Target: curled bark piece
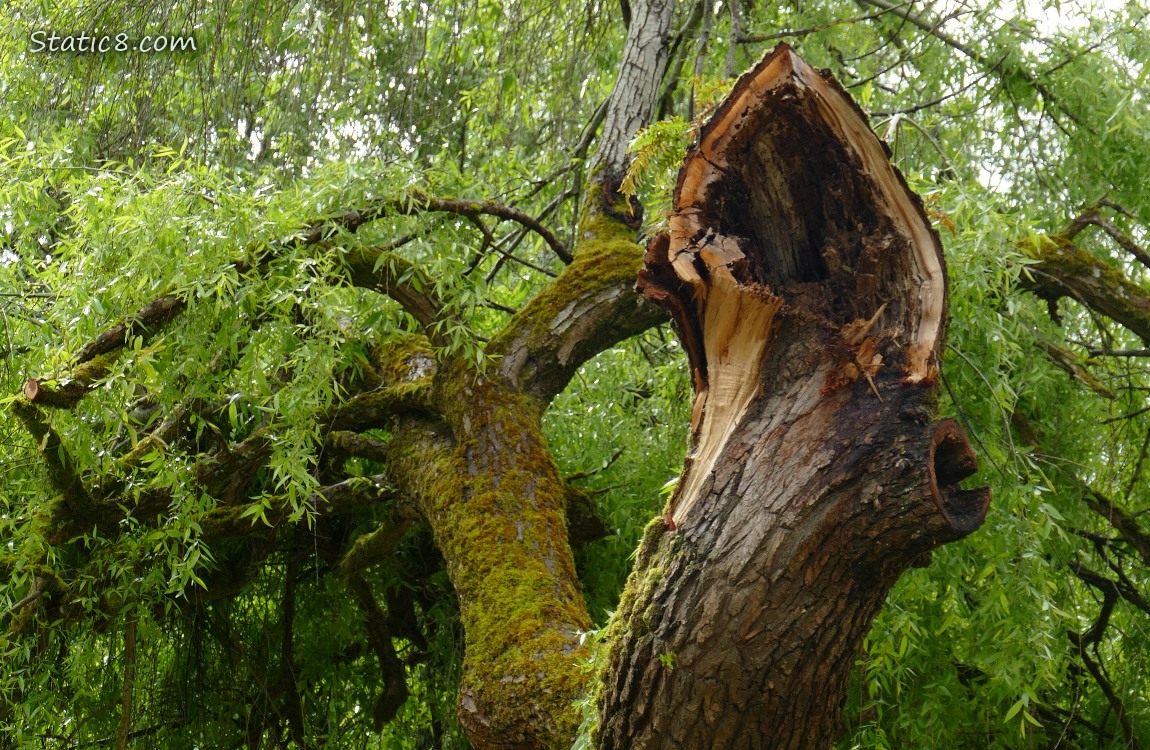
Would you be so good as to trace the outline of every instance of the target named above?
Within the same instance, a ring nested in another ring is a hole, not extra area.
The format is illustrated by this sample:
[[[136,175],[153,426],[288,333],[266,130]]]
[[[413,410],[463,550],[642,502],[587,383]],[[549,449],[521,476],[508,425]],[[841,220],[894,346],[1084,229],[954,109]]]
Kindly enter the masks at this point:
[[[931,442],[929,463],[932,498],[937,508],[957,534],[963,536],[977,529],[984,519],[990,494],[984,489],[964,490],[959,487],[959,482],[977,472],[977,460],[963,431],[955,420],[947,419],[938,424]]]

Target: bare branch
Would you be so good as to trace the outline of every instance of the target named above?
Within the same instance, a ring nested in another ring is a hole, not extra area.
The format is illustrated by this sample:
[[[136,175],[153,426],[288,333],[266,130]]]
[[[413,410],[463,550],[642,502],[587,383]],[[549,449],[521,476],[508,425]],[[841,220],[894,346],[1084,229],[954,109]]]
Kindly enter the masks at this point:
[[[1098,492],[1084,482],[1075,478],[1071,478],[1081,490],[1083,500],[1090,509],[1106,520],[1139,555],[1145,564],[1150,565],[1150,534],[1142,530],[1140,526],[1133,516],[1121,508],[1106,496]]]
[[[33,578],[33,582],[28,594],[19,601],[12,605],[4,614],[8,616],[16,614],[25,607],[33,603],[41,598],[45,590],[44,581],[41,577],[37,576]]]
[[[39,408],[33,404],[25,401],[14,401],[10,408],[12,412],[21,422],[37,444],[40,455],[46,463],[50,482],[62,496],[65,502],[63,506],[84,515],[83,511],[92,507],[92,499],[82,481],[74,460],[63,444],[58,434],[50,425]]]
[[[1121,357],[1135,358],[1150,357],[1150,349],[1118,350],[1091,347],[1087,349],[1089,356],[1094,357],[1102,356]]]
[[[490,201],[477,201],[437,198],[417,193],[414,199],[425,203],[428,210],[452,212],[465,216],[489,215],[519,223],[539,235],[565,264],[570,264],[573,258],[566,248],[554,235],[550,230],[533,217],[523,211]]]
[[[1098,205],[1090,207],[1074,219],[1062,234],[1068,239],[1072,239],[1088,225],[1093,225],[1099,227],[1108,235],[1125,251],[1134,257],[1146,267],[1150,269],[1150,255],[1135,242],[1132,237],[1121,230],[1098,210]]]
[[[396,300],[430,335],[436,321],[440,318],[443,308],[442,302],[434,295],[434,284],[419,268],[406,259],[377,247],[361,247],[350,250],[344,258],[353,285],[379,292]]]
[[[131,719],[136,671],[136,656],[137,622],[134,614],[130,614],[126,624],[124,640],[124,671],[121,704],[121,716],[116,744],[116,750],[126,750],[130,737]]]

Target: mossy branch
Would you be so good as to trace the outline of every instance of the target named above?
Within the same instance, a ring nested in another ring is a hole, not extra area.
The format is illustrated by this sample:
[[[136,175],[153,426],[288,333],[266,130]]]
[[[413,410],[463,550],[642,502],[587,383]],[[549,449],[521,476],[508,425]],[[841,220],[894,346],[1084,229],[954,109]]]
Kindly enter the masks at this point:
[[[403,537],[416,520],[416,513],[409,504],[398,502],[392,508],[392,517],[383,522],[375,529],[357,538],[339,562],[339,568],[346,575],[354,575],[382,561],[394,553]]]
[[[16,400],[11,407],[11,411],[23,425],[38,445],[38,450],[46,465],[50,483],[60,493],[65,509],[73,515],[88,516],[93,507],[93,501],[82,480],[74,460],[64,445],[59,435],[51,426],[40,409],[28,401]]]
[[[352,456],[364,458],[382,463],[386,460],[387,452],[387,445],[352,431],[338,430],[328,433],[324,446],[324,458],[332,464],[336,465]]]
[[[644,251],[634,240],[635,230],[623,220],[600,212],[594,219],[585,219],[581,227],[575,261],[510,320],[489,346],[489,352],[501,356],[500,371],[510,381],[542,403],[546,403],[563,389],[580,366],[600,352],[668,319],[664,311],[639,297],[633,289]],[[597,201],[594,194],[588,198],[588,206]]]
[[[329,421],[330,429],[336,432],[357,432],[376,427],[384,426],[391,417],[407,413],[429,410],[430,404],[427,383],[415,382],[380,388],[359,394],[338,407]],[[357,445],[366,449],[368,444],[360,442]]]
[[[64,379],[29,379],[24,385],[23,394],[29,403],[58,408],[70,408],[80,400],[100,381],[106,377],[126,344],[138,336],[146,341],[186,309],[187,303],[176,296],[164,296],[151,301],[123,320],[114,324],[81,349],[74,361],[71,373]]]
[[[1021,280],[1023,286],[1041,298],[1053,303],[1064,297],[1070,297],[1092,310],[1117,322],[1150,344],[1150,295],[1140,286],[1132,282],[1117,268],[1087,252],[1063,235],[1053,235],[1022,244],[1022,250],[1039,262],[1024,268]]]

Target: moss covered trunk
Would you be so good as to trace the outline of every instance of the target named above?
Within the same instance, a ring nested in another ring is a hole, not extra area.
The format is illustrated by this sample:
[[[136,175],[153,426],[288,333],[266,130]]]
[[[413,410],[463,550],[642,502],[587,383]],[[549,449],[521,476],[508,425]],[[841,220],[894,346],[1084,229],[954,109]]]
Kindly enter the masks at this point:
[[[417,347],[395,356],[388,372],[389,386],[425,391],[424,406],[399,418],[387,458],[389,475],[395,479],[401,494],[413,500],[432,532],[458,598],[466,642],[458,715],[475,748],[568,748],[580,719],[574,703],[587,689],[589,676],[579,665],[582,635],[591,625],[575,570],[568,532],[568,491],[539,427],[542,411],[584,361],[600,351],[665,319],[665,314],[632,291],[643,253],[634,240],[633,218],[612,219],[604,202],[613,191],[595,186],[573,264],[520,311],[487,347],[499,360],[483,372],[456,358],[437,362],[430,349]]]
[[[857,647],[902,570],[928,561],[931,548],[971,533],[982,521],[989,498],[987,490],[961,490],[957,483],[977,469],[969,444],[954,421],[935,422],[937,365],[946,323],[946,275],[937,235],[860,112],[833,80],[812,70],[783,45],[739,82],[703,132],[680,173],[669,233],[652,239],[639,287],[671,312],[691,359],[696,392],[691,455],[664,519],[650,527],[616,619],[602,697],[599,748],[820,748],[832,744]]]
[[[540,433],[537,413],[527,400],[476,374],[457,370],[444,378],[440,393],[444,420],[407,419],[396,435],[389,469],[420,507],[431,528],[458,597],[466,640],[463,677],[458,707],[460,719],[476,747],[523,748],[563,747],[573,734],[577,722],[571,705],[583,688],[583,677],[574,666],[580,632],[590,628],[567,539],[565,495],[561,478]]]

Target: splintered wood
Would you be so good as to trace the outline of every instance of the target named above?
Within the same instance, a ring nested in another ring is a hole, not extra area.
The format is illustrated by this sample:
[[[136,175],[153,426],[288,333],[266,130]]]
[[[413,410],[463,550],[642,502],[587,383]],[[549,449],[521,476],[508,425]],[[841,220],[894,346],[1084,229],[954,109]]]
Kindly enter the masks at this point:
[[[762,382],[773,336],[789,315],[812,315],[840,334],[842,361],[825,374],[828,392],[863,378],[879,402],[883,397],[874,378],[883,367],[897,368],[902,383],[932,383],[937,376],[946,305],[946,278],[940,245],[919,201],[889,160],[889,151],[870,128],[865,115],[829,75],[813,70],[786,45],[782,45],[740,80],[703,131],[680,171],[668,232],[652,239],[638,286],[645,296],[669,308],[690,357],[696,393],[692,416],[693,444],[687,467],[666,519],[672,527],[682,525]]]

